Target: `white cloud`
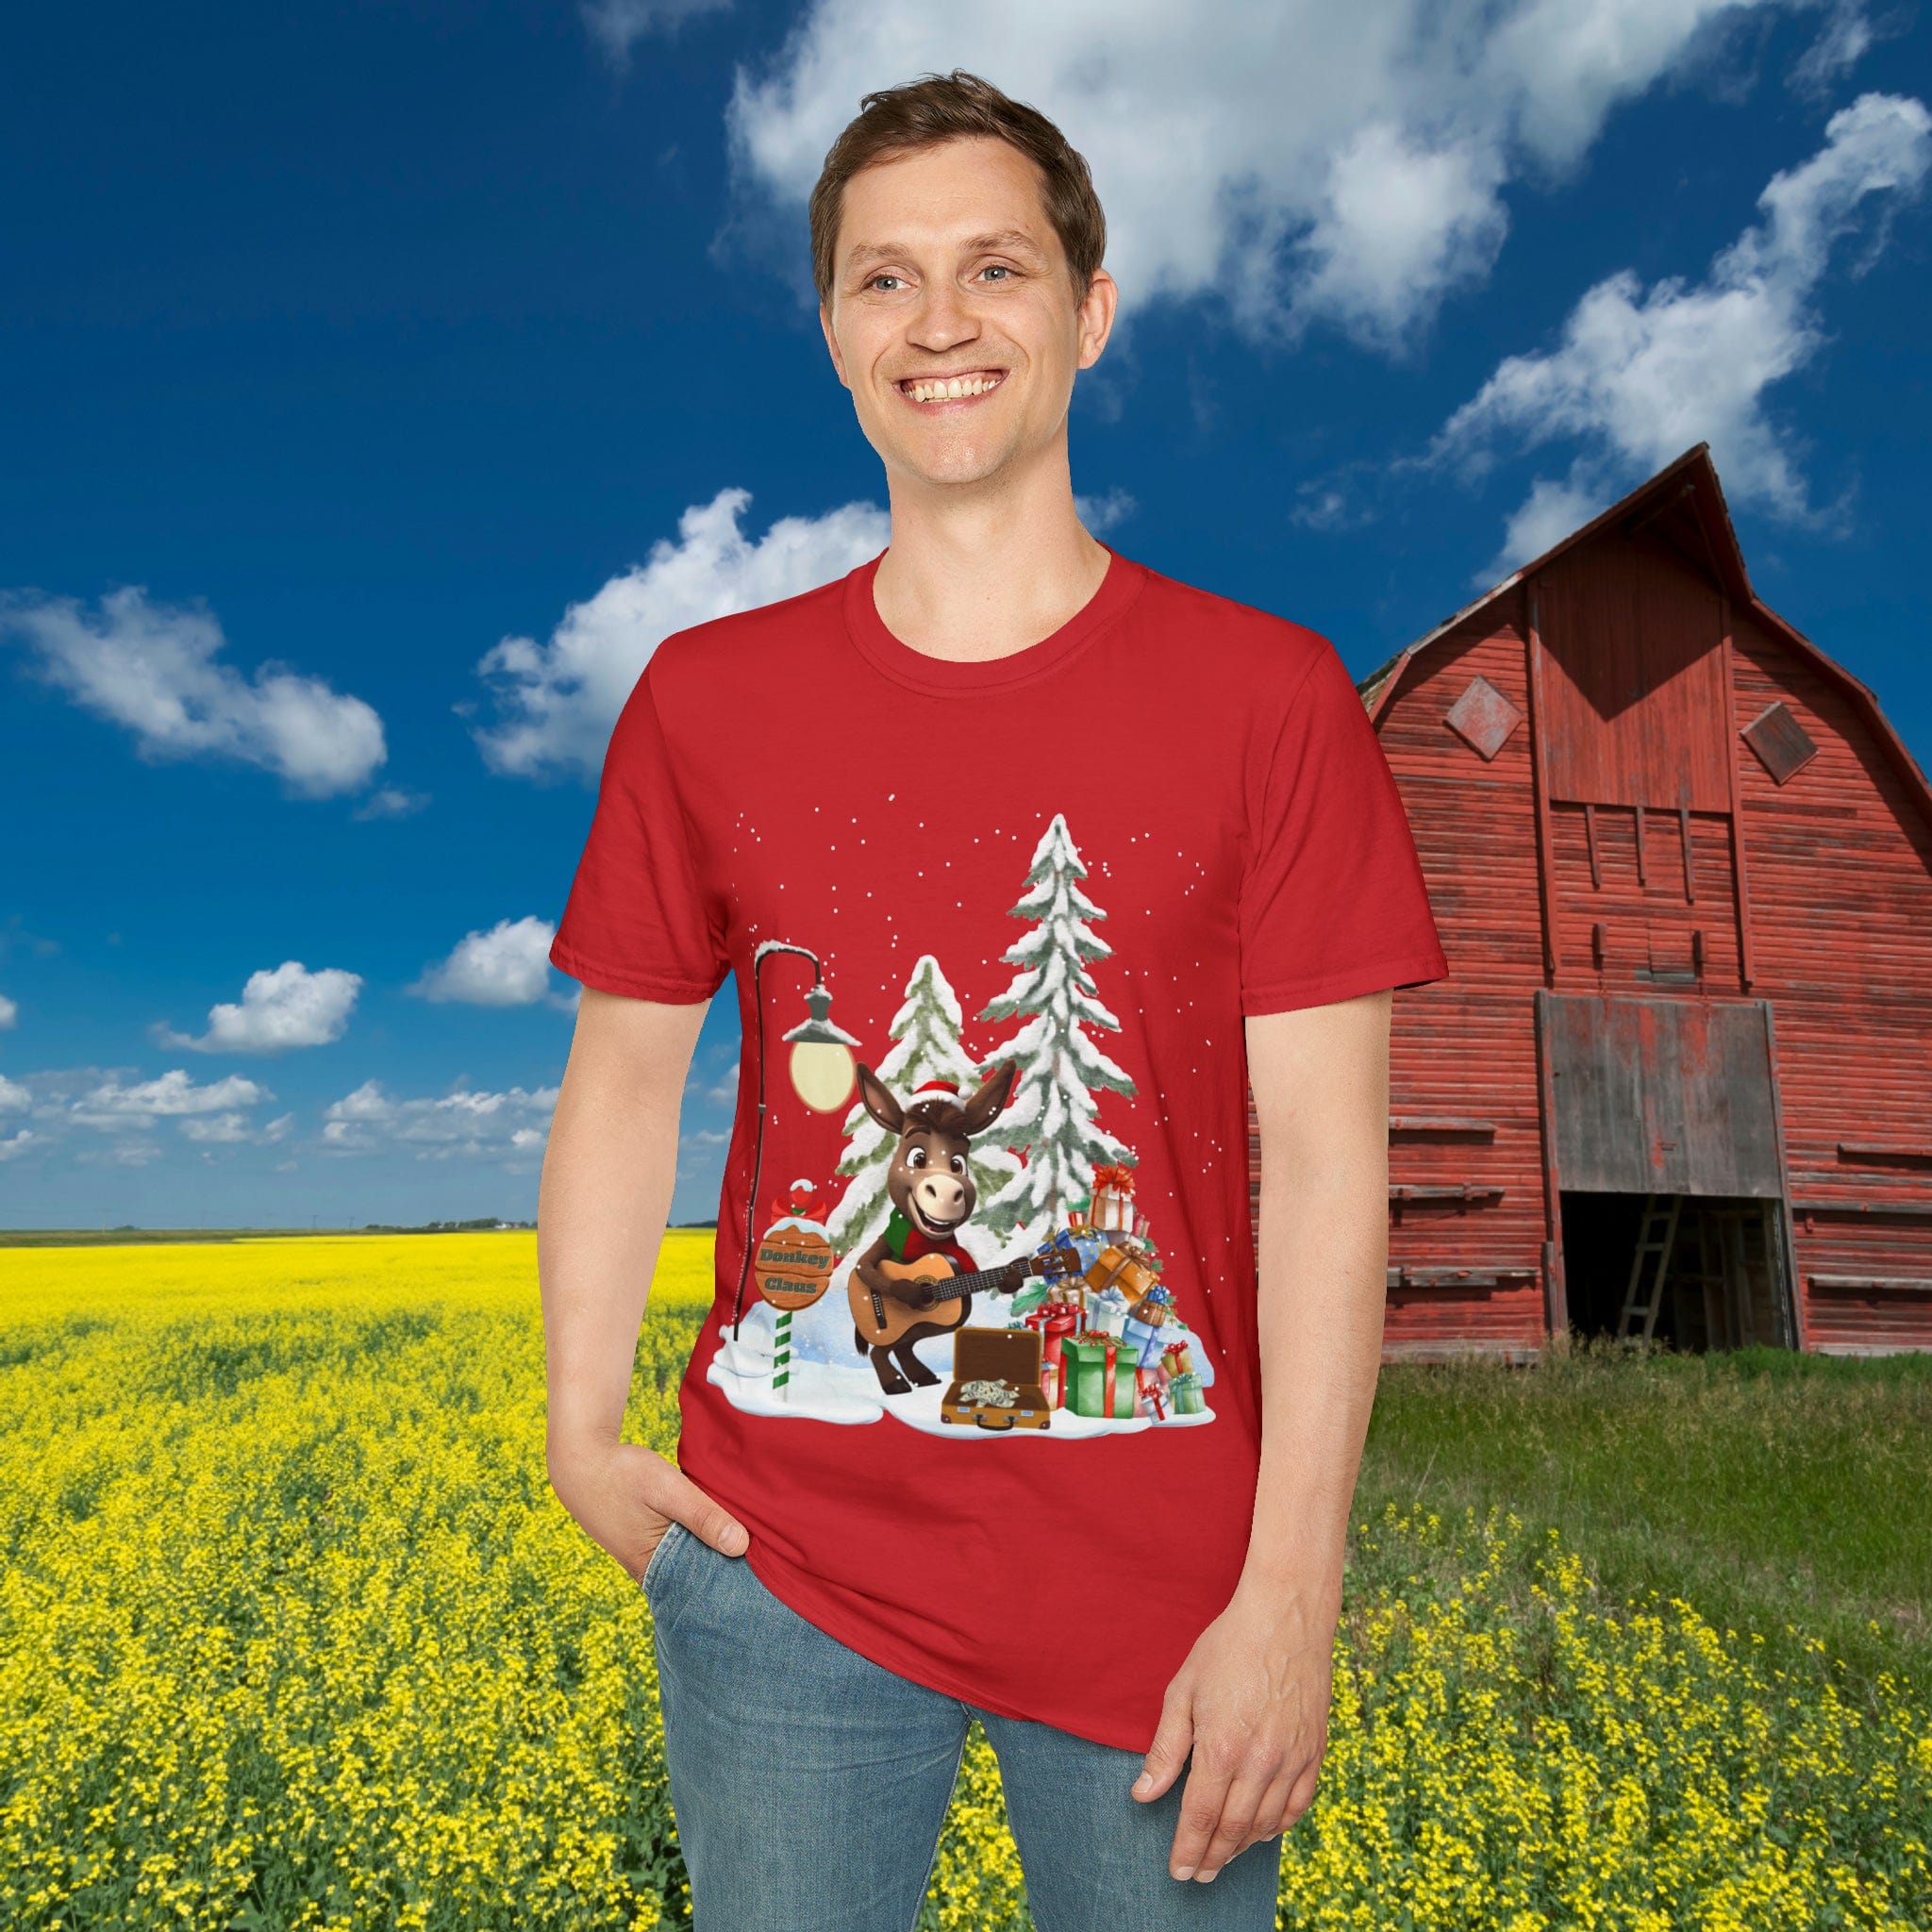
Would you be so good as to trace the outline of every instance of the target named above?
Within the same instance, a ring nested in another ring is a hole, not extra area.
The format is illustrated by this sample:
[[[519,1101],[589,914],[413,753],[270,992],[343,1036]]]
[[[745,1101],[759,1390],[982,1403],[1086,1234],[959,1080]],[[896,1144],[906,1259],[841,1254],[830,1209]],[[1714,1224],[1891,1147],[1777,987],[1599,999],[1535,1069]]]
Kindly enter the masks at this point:
[[[32,1094],[25,1086],[11,1080],[0,1074],[0,1112],[10,1111],[25,1111],[32,1104]]]
[[[257,1083],[236,1074],[198,1087],[184,1070],[175,1069],[156,1078],[130,1086],[110,1077],[74,1102],[67,1115],[75,1124],[108,1132],[149,1129],[157,1119],[208,1115],[253,1106],[273,1095]]]
[[[1101,496],[1076,496],[1074,500],[1077,516],[1090,534],[1099,537],[1131,518],[1139,506],[1130,493],[1116,486]]]
[[[506,638],[480,661],[478,672],[491,686],[501,713],[499,722],[475,732],[484,758],[498,773],[527,777],[563,772],[597,774],[613,723],[656,647],[665,637],[701,622],[802,593],[845,574],[885,547],[890,533],[887,514],[870,504],[852,503],[817,518],[783,517],[754,541],[739,526],[751,494],[742,489],[728,489],[682,513],[676,540],[654,543],[647,561],[609,580],[588,601],[571,606],[546,643],[522,637]]]
[[[0,1030],[6,1030],[16,1026],[18,1016],[18,1007],[16,1002],[4,994],[0,994]]]
[[[1591,485],[1579,475],[1569,479],[1537,478],[1524,501],[1508,519],[1500,558],[1478,574],[1483,588],[1498,580],[1518,565],[1538,557],[1601,512],[1615,496]]]
[[[240,1112],[230,1111],[208,1116],[186,1116],[177,1124],[184,1137],[196,1143],[270,1145],[284,1140],[294,1126],[295,1118],[292,1113],[284,1114],[258,1129],[251,1118]]]
[[[1796,64],[1791,75],[1792,85],[1803,93],[1820,95],[1869,51],[1881,35],[1868,15],[1864,0],[1838,0],[1822,31]]]
[[[134,1139],[118,1141],[106,1149],[81,1153],[75,1158],[79,1164],[143,1167],[160,1158],[163,1151],[154,1141]]]
[[[870,88],[961,64],[1053,116],[1089,161],[1109,222],[1108,260],[1128,308],[1157,297],[1222,296],[1243,325],[1258,331],[1328,319],[1366,343],[1393,349],[1425,326],[1448,294],[1486,277],[1507,231],[1505,188],[1518,179],[1548,180],[1579,163],[1616,108],[1695,64],[1744,16],[1814,8],[1823,0],[1381,0],[1370,7],[1337,7],[1328,0],[1223,0],[1208,8],[1158,0],[987,0],[966,11],[901,6],[897,0],[816,0],[765,71],[739,73],[727,118],[735,165],[744,181],[791,208],[803,204],[830,142]]]
[[[1449,418],[1433,445],[1432,458],[1483,466],[1500,445],[1531,449],[1561,437],[1582,445],[1566,480],[1540,479],[1512,520],[1504,555],[1480,576],[1484,583],[1516,567],[1613,498],[1620,483],[1638,479],[1700,441],[1708,441],[1730,494],[1791,521],[1815,519],[1791,440],[1765,411],[1765,391],[1811,359],[1827,341],[1812,301],[1838,242],[1875,212],[1863,266],[1874,259],[1894,208],[1920,191],[1932,165],[1932,116],[1919,100],[1869,92],[1830,118],[1824,146],[1803,164],[1775,175],[1757,200],[1765,218],[1716,255],[1701,283],[1672,276],[1644,291],[1636,273],[1624,269],[1597,283],[1577,303],[1554,349],[1506,358],[1475,396]]]
[[[0,1163],[18,1157],[38,1143],[40,1137],[27,1129],[21,1129],[8,1139],[0,1140]]]
[[[216,618],[204,610],[151,604],[141,586],[107,593],[92,614],[76,599],[12,596],[0,603],[0,629],[22,637],[36,654],[40,675],[92,712],[134,732],[142,755],[154,758],[212,756],[275,772],[295,794],[323,798],[364,785],[387,758],[382,721],[369,704],[279,664],[265,661],[248,677],[219,658],[225,641]]]
[[[383,787],[373,793],[353,810],[352,817],[359,821],[396,819],[411,816],[428,806],[429,795],[394,787]]]
[[[672,33],[690,19],[729,8],[732,0],[588,0],[581,9],[590,34],[617,67],[626,67],[633,43],[654,32]]]
[[[408,1149],[423,1161],[464,1158],[515,1162],[541,1152],[558,1093],[557,1087],[491,1092],[463,1088],[437,1098],[395,1098],[373,1078],[325,1109],[322,1145],[325,1151],[348,1155]]]
[[[362,984],[360,975],[339,969],[310,970],[291,959],[275,969],[257,971],[246,981],[240,1003],[220,1003],[210,1009],[208,1033],[196,1040],[161,1027],[155,1029],[158,1042],[179,1051],[271,1053],[326,1044],[341,1038]]]
[[[544,999],[550,985],[549,949],[556,934],[554,924],[530,916],[513,921],[504,919],[487,931],[472,931],[455,947],[448,958],[427,970],[411,991],[432,1001],[454,1001],[493,1008],[535,1004]]]

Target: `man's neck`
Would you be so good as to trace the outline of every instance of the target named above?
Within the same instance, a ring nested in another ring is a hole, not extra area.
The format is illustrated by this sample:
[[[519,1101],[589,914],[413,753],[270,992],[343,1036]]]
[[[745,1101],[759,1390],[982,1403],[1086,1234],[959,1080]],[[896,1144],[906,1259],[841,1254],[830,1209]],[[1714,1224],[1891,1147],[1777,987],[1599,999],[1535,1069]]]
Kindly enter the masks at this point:
[[[1055,633],[1091,600],[1107,574],[1110,557],[1078,522],[1064,450],[1031,477],[993,479],[974,490],[891,482],[891,541],[874,578],[874,606],[887,629],[911,648],[946,660],[977,661],[1011,655]]]

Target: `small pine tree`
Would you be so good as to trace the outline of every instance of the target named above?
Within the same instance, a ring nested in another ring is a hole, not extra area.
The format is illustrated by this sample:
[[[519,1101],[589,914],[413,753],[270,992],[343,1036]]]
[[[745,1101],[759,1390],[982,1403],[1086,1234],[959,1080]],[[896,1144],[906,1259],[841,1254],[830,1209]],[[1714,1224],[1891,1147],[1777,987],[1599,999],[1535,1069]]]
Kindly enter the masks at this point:
[[[997,1235],[1024,1225],[1041,1234],[1058,1224],[1066,1208],[1089,1199],[1095,1163],[1132,1164],[1135,1157],[1095,1117],[1097,1090],[1109,1090],[1130,1096],[1137,1091],[1128,1075],[1095,1046],[1086,1030],[1090,1026],[1120,1031],[1120,1021],[1100,1003],[1087,963],[1112,956],[1087,923],[1107,917],[1078,886],[1087,874],[1062,814],[1056,814],[1033,853],[1025,891],[1010,914],[1036,923],[1002,958],[1020,968],[1008,990],[981,1010],[981,1020],[1023,1020],[1009,1042],[982,1063],[982,1074],[1002,1059],[1018,1059],[1022,1075],[1014,1101],[982,1137],[1001,1147],[1024,1151],[1025,1165],[982,1210],[983,1224]]]
[[[895,1043],[875,1070],[881,1081],[902,1100],[924,1083],[936,1080],[956,1082],[963,1101],[980,1079],[962,1042],[963,1015],[958,1000],[934,956],[926,953],[917,960],[906,988],[905,1001],[889,1027]],[[851,1179],[827,1223],[828,1237],[841,1255],[855,1255],[884,1230],[892,1208],[886,1181],[897,1141],[856,1101],[844,1124],[848,1146],[835,1172]],[[1021,1168],[1016,1157],[982,1135],[970,1143],[968,1170],[982,1204],[1007,1189]]]

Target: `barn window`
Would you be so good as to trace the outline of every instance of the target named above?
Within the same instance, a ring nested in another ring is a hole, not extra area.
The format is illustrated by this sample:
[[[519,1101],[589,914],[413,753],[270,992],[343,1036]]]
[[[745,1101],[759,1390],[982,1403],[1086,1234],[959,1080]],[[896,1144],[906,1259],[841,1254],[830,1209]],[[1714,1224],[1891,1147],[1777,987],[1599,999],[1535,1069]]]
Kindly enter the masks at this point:
[[[1776,783],[1783,785],[1817,753],[1818,747],[1784,701],[1775,701],[1759,713],[1740,733]]]
[[[1444,722],[1488,761],[1495,757],[1524,716],[1507,696],[1481,675],[1475,675],[1444,715]]]

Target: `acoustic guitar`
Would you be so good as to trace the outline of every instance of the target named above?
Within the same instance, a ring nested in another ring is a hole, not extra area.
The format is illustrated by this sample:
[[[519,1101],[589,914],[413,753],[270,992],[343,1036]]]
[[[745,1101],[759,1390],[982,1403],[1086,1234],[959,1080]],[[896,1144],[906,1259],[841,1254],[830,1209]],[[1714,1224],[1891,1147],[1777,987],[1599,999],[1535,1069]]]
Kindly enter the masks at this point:
[[[878,1272],[890,1280],[921,1285],[929,1291],[930,1301],[908,1302],[867,1287],[854,1271],[848,1278],[847,1292],[856,1327],[871,1347],[890,1347],[916,1324],[957,1327],[968,1314],[968,1298],[975,1291],[1000,1290],[1016,1265],[1027,1276],[1063,1277],[1075,1272],[1077,1263],[1056,1248],[1044,1254],[1016,1259],[989,1270],[958,1273],[952,1258],[941,1253],[927,1253],[908,1263],[887,1258],[877,1264]]]

